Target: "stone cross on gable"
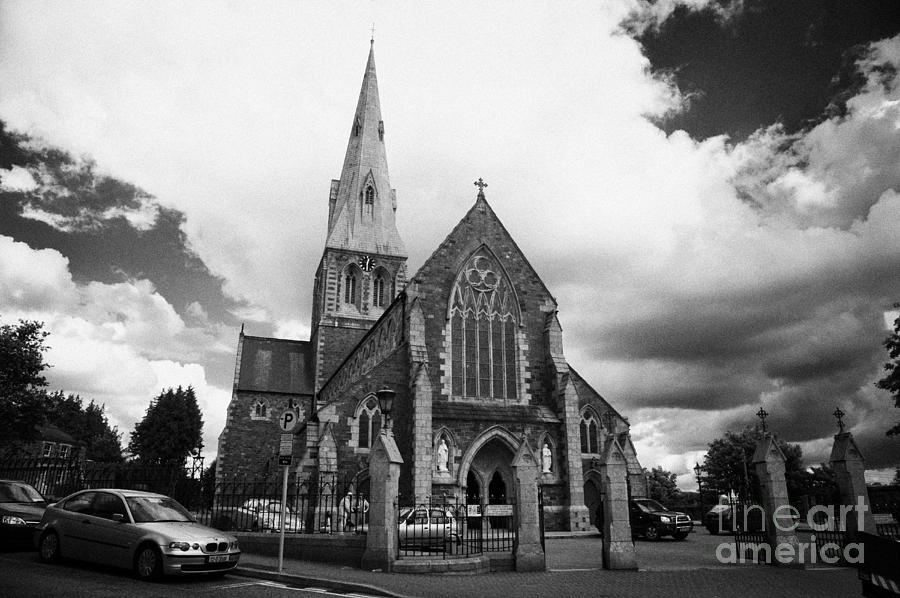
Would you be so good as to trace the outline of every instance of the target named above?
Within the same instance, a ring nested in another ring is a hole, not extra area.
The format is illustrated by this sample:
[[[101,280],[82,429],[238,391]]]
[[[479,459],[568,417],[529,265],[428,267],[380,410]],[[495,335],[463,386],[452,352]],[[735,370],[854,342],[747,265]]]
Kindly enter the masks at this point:
[[[760,419],[762,423],[762,429],[765,434],[767,431],[767,425],[765,421],[769,414],[761,407],[759,411],[756,414]]]
[[[844,424],[842,420],[845,414],[839,407],[833,412],[833,416],[837,419],[839,427],[839,433],[844,433]]]

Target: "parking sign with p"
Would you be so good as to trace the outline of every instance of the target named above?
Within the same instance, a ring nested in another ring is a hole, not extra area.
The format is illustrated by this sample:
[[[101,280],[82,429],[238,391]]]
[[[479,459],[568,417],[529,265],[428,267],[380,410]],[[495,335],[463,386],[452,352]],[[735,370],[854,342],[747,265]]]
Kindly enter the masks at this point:
[[[280,429],[284,432],[291,432],[299,422],[299,418],[296,412],[292,410],[286,410],[279,416],[278,422]]]

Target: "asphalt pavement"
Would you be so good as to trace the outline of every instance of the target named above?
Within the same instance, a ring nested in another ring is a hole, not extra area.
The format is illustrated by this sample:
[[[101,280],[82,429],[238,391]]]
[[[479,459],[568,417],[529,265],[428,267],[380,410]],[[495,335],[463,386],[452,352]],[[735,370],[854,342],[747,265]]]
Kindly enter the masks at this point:
[[[799,569],[749,563],[735,564],[720,563],[716,557],[716,546],[729,540],[729,536],[711,536],[702,528],[680,542],[665,538],[659,542],[635,541],[639,571],[607,571],[602,569],[601,554],[602,540],[598,534],[552,534],[545,540],[548,571],[536,573],[497,572],[476,575],[468,574],[425,575],[370,571],[317,562],[285,559],[282,576],[277,574],[277,558],[244,553],[237,574],[300,585],[316,585],[342,592],[408,598],[477,596],[487,598],[563,598],[571,596],[622,597],[681,596],[735,598],[807,598],[859,596],[861,592],[855,569],[845,567],[817,566]]]

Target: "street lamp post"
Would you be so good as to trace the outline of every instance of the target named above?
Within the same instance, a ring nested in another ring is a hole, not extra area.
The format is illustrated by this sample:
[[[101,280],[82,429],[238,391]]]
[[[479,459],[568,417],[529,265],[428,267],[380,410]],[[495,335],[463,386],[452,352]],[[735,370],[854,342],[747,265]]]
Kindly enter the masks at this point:
[[[702,469],[698,462],[695,462],[695,467],[692,469],[694,470],[698,485],[698,497],[700,514],[700,518],[701,522],[703,518],[703,505],[702,490],[701,475]]]

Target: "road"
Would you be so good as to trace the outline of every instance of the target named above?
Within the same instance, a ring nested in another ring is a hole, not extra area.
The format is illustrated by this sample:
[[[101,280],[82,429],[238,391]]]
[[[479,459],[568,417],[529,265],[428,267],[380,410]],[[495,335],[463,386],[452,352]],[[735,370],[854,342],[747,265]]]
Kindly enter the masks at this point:
[[[1,552],[0,557],[0,596],[7,598],[26,598],[48,596],[63,598],[120,598],[125,595],[131,598],[205,598],[278,598],[285,597],[298,598],[331,596],[344,597],[357,597],[365,595],[330,592],[324,588],[295,588],[274,582],[231,575],[219,579],[193,578],[181,579],[175,578],[156,583],[143,582],[136,579],[127,571],[106,567],[71,562],[49,565],[39,562],[36,552]]]

